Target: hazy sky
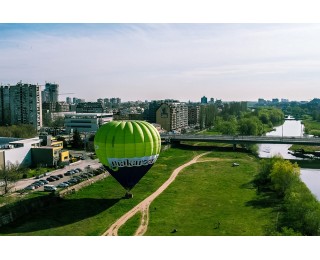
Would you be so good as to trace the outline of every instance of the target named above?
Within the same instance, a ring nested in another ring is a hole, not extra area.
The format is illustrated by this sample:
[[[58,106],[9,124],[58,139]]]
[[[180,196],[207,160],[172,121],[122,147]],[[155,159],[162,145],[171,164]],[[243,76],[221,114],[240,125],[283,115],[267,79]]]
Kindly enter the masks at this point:
[[[111,97],[120,97],[123,101],[132,100],[150,100],[172,98],[182,101],[199,101],[203,95],[228,101],[233,100],[250,100],[280,98],[287,98],[291,100],[310,100],[315,97],[320,97],[320,24],[279,24],[269,23],[263,24],[219,23],[201,24],[197,23],[183,24],[168,24],[164,23],[150,24],[8,24],[1,23],[0,28],[0,81],[1,85],[14,84],[21,80],[25,83],[40,84],[47,82],[57,82],[60,86],[60,93],[76,93],[69,95],[61,95],[59,100],[65,100],[66,96],[84,98],[88,101],[94,101],[98,98]]]

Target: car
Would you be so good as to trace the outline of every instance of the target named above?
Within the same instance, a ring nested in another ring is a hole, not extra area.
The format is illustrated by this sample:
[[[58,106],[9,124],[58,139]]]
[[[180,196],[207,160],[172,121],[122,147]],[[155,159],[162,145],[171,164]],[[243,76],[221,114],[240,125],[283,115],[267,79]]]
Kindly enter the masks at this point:
[[[64,177],[62,174],[58,174],[57,177],[61,178],[60,179]]]
[[[39,187],[44,185],[45,184],[39,181],[32,183],[32,185],[36,185],[39,186]]]
[[[68,176],[72,175],[70,171],[66,171],[68,172],[64,173],[64,176]]]
[[[57,190],[57,188],[53,185],[45,185],[44,187],[44,191],[52,191],[50,192]]]
[[[79,181],[76,179],[71,179],[67,182],[74,184],[78,183]]]
[[[60,183],[55,187],[60,188],[65,188],[69,186],[68,184],[64,183]]]
[[[51,177],[48,177],[46,180],[50,182],[56,181],[56,179]]]
[[[233,163],[232,165],[233,167],[238,166],[239,166],[239,163]]]
[[[46,180],[42,179],[38,181],[42,182],[43,184],[47,184],[50,183]]]
[[[28,186],[23,189],[26,190],[34,190],[35,188],[35,186],[31,185]]]
[[[54,175],[52,176],[50,177],[56,180],[59,180],[60,178]]]

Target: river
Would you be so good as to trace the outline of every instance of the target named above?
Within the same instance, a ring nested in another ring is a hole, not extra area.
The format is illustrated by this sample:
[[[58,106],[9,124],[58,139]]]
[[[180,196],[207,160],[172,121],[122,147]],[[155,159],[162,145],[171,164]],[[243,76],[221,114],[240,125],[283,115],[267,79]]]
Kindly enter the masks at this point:
[[[293,137],[303,136],[304,132],[304,126],[300,120],[286,120],[283,125],[277,127],[272,131],[266,134],[268,136],[282,136],[286,137],[295,136]],[[288,149],[289,149],[291,145],[283,144],[260,144],[259,147],[259,158],[269,158],[273,156],[278,154],[282,156],[283,158],[288,159],[294,159],[298,160],[301,159],[290,154]],[[319,201],[320,199],[320,169],[311,169],[301,168],[301,180],[305,183],[312,193],[316,196]]]

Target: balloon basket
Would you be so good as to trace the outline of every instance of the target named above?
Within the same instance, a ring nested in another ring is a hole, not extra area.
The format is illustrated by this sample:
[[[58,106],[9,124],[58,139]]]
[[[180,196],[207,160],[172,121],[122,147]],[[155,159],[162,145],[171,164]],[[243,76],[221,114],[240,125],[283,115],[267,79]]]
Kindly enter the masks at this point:
[[[129,199],[133,198],[133,194],[128,192],[126,192],[124,197],[125,199]]]

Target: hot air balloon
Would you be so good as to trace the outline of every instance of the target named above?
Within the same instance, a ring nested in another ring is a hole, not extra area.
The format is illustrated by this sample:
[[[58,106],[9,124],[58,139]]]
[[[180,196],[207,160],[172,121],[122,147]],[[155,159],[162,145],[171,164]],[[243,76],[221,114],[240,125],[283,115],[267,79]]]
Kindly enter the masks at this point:
[[[94,145],[97,157],[107,170],[126,190],[126,197],[132,197],[130,191],[150,169],[156,161],[159,155],[161,146],[161,139],[158,131],[153,125],[144,121],[129,120],[127,121],[112,121],[101,126],[97,132],[94,139]]]

